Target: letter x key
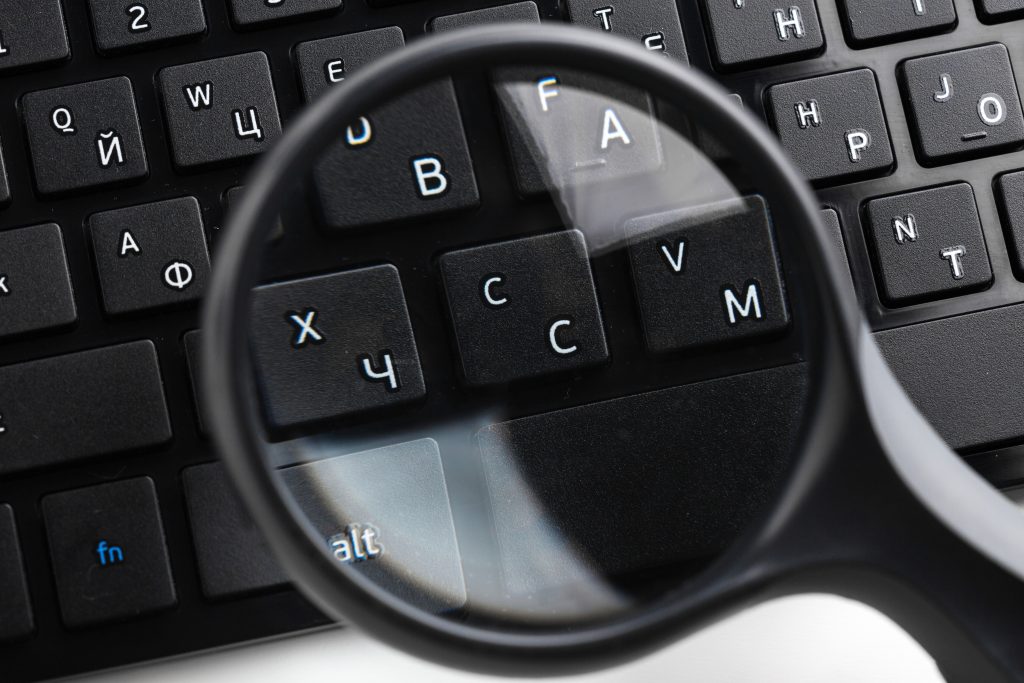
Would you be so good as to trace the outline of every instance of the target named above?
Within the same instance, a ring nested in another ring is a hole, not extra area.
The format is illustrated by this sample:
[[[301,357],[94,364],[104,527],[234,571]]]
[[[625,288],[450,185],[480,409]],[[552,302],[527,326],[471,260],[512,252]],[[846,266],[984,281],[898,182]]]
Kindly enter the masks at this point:
[[[10,292],[7,282],[7,276],[3,274],[0,274],[0,296],[10,295]]]
[[[288,321],[295,326],[297,332],[292,344],[295,349],[306,347],[305,346],[310,343],[318,344],[323,342],[324,338],[320,331],[314,326],[318,312],[314,309],[307,309],[300,314],[294,313],[288,313],[287,316]]]

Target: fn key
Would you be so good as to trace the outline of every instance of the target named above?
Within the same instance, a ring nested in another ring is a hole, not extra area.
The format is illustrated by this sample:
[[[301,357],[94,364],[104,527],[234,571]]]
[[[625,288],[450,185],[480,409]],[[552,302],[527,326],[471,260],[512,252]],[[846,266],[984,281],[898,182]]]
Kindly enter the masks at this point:
[[[136,617],[176,605],[176,600],[155,489],[151,479],[143,477],[50,495],[43,499],[42,505],[63,619],[67,627],[78,627]]]

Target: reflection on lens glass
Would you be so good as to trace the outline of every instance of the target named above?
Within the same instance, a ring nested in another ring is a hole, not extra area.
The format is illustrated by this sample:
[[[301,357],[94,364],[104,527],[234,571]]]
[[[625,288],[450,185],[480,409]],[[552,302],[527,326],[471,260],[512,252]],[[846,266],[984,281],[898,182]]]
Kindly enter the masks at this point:
[[[280,480],[306,518],[319,547],[343,574],[356,572],[416,609],[502,630],[581,626],[619,615],[694,580],[730,547],[771,499],[788,465],[809,386],[801,348],[800,292],[786,266],[786,238],[755,178],[687,115],[630,84],[578,70],[512,66],[427,84],[338,127],[337,141],[314,160],[282,217],[285,237],[265,247],[262,283],[251,295],[253,393]],[[463,124],[466,107],[488,113],[491,126]]]

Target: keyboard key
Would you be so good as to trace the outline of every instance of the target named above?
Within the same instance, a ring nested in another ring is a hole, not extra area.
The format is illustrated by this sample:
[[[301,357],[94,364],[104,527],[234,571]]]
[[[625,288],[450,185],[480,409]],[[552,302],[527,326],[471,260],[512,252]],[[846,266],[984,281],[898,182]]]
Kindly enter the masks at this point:
[[[3,0],[0,4],[0,72],[31,65],[36,65],[68,59],[70,51],[61,0]]]
[[[46,496],[41,503],[54,570],[61,613],[66,626],[73,628],[134,618],[172,607],[177,603],[154,484],[147,476]]]
[[[1020,406],[1024,404],[1024,344],[1018,343],[1024,326],[1024,305],[1012,305],[879,332],[874,336],[892,370],[915,404],[947,443],[955,449],[978,447],[987,444],[1019,442],[1024,435]]]
[[[1024,143],[1024,118],[1006,46],[995,44],[908,60],[901,65],[902,82],[919,158],[926,163],[947,162],[957,158],[990,154],[998,150]]]
[[[539,13],[535,2],[525,1],[436,17],[429,22],[429,29],[436,32],[452,30],[460,28],[496,23],[513,22],[520,22],[535,23],[540,21]]]
[[[344,140],[323,156],[315,168],[314,179],[325,221],[330,229],[345,229],[478,207],[479,194],[452,83],[448,79],[422,87],[396,102],[366,116],[347,128]],[[311,101],[349,74],[383,54],[405,46],[402,32],[397,26],[301,43],[295,50],[305,99]],[[428,118],[419,114],[426,111],[432,112]]]
[[[232,18],[235,24],[242,26],[249,26],[270,23],[289,18],[298,18],[340,10],[343,6],[343,0],[230,0]]]
[[[264,286],[254,289],[252,339],[267,419],[272,428],[282,428],[401,404],[424,397],[425,389],[419,358],[397,269],[389,264]]]
[[[171,432],[154,345],[148,340],[0,367],[0,475],[101,455],[160,445],[170,440]]]
[[[650,50],[667,54],[684,62],[688,61],[681,25],[675,0],[647,0],[643,2],[619,2],[615,0],[568,0],[567,6],[571,23],[587,26],[636,40]]]
[[[89,225],[105,310],[110,315],[138,312],[158,307],[197,301],[202,295],[209,277],[210,265],[199,203],[192,196],[97,213],[89,217]]]
[[[1009,252],[1019,279],[1024,279],[1024,170],[1000,175],[995,183],[1008,242],[1010,247]]]
[[[258,591],[287,585],[289,579],[274,558],[262,535],[238,498],[222,466],[216,463],[187,468],[182,474],[184,489],[196,552],[203,594],[210,599],[230,598]]]
[[[444,254],[439,263],[464,375],[468,383],[475,386],[502,383],[558,372],[576,370],[605,362],[609,355],[586,246],[581,232],[571,230],[464,249]]]
[[[1014,19],[1024,15],[1024,0],[977,0],[978,11],[981,18],[989,22],[999,22]]]
[[[280,470],[282,481],[313,526],[320,534],[338,562],[349,565],[386,590],[420,609],[435,613],[462,607],[466,601],[466,589],[439,447],[433,439],[426,438],[362,452],[327,458]],[[421,584],[410,589],[409,569],[415,567],[415,576],[430,582],[428,591]],[[358,517],[348,516],[354,511],[358,511]]]
[[[811,180],[823,185],[886,172],[893,166],[894,156],[874,74],[869,68],[851,71],[770,86],[767,101],[775,129],[783,145],[799,168]]]
[[[0,231],[0,338],[25,333],[67,326],[77,321],[77,315],[60,227],[53,223],[17,229]]]
[[[108,79],[29,93],[22,98],[22,107],[37,186],[42,194],[51,194],[123,182],[146,177],[149,171],[131,81],[123,76]]]
[[[776,0],[705,0],[706,15],[708,19],[714,55],[719,66],[727,69],[738,68],[756,68],[772,63],[806,58],[822,50],[824,41],[814,0],[793,0],[783,3]]]
[[[857,45],[877,44],[909,39],[953,29],[958,21],[952,0],[909,0],[898,2],[887,0],[843,0],[840,4],[846,33],[851,43]]]
[[[0,504],[0,641],[12,640],[28,636],[34,631],[34,623],[31,606],[15,524],[13,512],[9,505]]]
[[[200,36],[206,32],[206,22],[201,0],[90,0],[89,5],[91,11],[95,42],[98,49],[104,53],[140,46],[147,46]]]
[[[990,285],[993,277],[972,188],[966,182],[870,200],[866,205],[866,229],[871,235],[877,261],[879,282],[886,301],[894,305],[901,305],[925,299],[959,294]]]
[[[755,196],[699,208],[689,208],[632,219],[625,225],[635,286],[648,349],[655,353],[757,337],[785,329],[789,320],[767,207],[763,199]]]
[[[269,148],[281,136],[281,124],[267,57],[262,51],[165,68],[158,73],[159,86],[170,135],[174,161],[179,167],[190,167],[251,157]]]
[[[777,477],[786,471],[801,424],[796,412],[774,407],[801,405],[806,397],[806,367],[792,365],[584,405],[485,427],[478,436],[506,586],[513,594],[534,593],[545,588],[544,578],[563,585],[595,575],[587,569],[593,563],[604,573],[616,574],[669,563],[708,557],[722,551],[775,494]],[[551,572],[537,572],[537,540],[551,533],[551,521],[556,519],[561,539],[570,539],[577,552],[549,564]],[[565,495],[566,482],[587,495]],[[528,482],[532,495],[523,496],[523,482]],[[580,565],[587,574],[573,574]]]

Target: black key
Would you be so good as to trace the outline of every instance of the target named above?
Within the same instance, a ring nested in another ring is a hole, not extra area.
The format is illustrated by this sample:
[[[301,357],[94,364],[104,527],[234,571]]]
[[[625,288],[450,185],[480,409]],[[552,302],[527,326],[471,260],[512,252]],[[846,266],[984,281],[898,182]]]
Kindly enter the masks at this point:
[[[0,504],[0,642],[29,636],[34,631],[34,621],[15,524],[13,512],[10,506]]]
[[[230,0],[231,13],[234,23],[243,26],[263,24],[293,17],[304,17],[310,15],[333,12],[339,10],[343,7],[343,0]]]
[[[154,485],[148,476],[45,496],[41,504],[51,553],[62,617],[66,626],[73,628],[134,618],[174,606],[177,602]]]
[[[1019,442],[1024,435],[1020,407],[1024,402],[1024,344],[1016,343],[1024,329],[1024,305],[1013,305],[875,333],[875,338],[897,379],[932,425],[951,447],[959,449],[997,443]]]
[[[830,239],[841,258],[845,274],[852,279],[849,263],[845,247],[845,241],[843,237],[839,216],[835,209],[827,208],[821,211],[823,224]]]
[[[470,248],[444,254],[439,263],[465,378],[470,385],[488,385],[592,366],[606,361],[609,355],[585,242],[581,232],[572,230]]]
[[[963,157],[989,154],[995,151],[1024,142],[1024,118],[1006,46],[994,44],[963,50],[908,60],[903,63],[900,68],[908,112],[913,125],[917,152],[923,162],[943,162]]]
[[[494,23],[515,22],[522,22],[535,23],[540,21],[537,5],[532,1],[525,1],[436,17],[430,21],[429,28],[433,31],[444,31],[467,27]]]
[[[1024,279],[1024,170],[1011,173],[1003,174],[996,179],[997,194],[1001,203],[1001,210],[1008,242],[1010,247],[1010,256],[1019,279]]]
[[[958,20],[952,0],[908,0],[897,2],[886,0],[842,0],[840,6],[843,14],[844,26],[848,38],[854,45],[867,45],[891,42],[952,30]]]
[[[0,5],[0,71],[63,60],[71,56],[62,8],[60,0],[1,0]]]
[[[181,167],[190,167],[250,157],[267,149],[281,134],[281,124],[267,57],[262,51],[165,68],[159,72],[158,78],[164,110],[170,132],[174,162]]]
[[[870,68],[850,71],[776,85],[769,88],[767,100],[776,132],[791,157],[809,179],[824,184],[884,173],[893,166],[894,157],[874,75]]]
[[[244,186],[235,186],[227,190],[224,195],[225,213],[225,226],[230,219],[231,213],[240,203],[244,196]],[[274,242],[283,238],[284,233],[283,222],[279,216],[269,237],[269,241]]]
[[[625,225],[634,280],[647,346],[654,353],[756,337],[787,328],[789,319],[767,208],[762,198],[754,196],[741,200],[724,202],[697,210],[690,208],[631,219]]]
[[[147,46],[200,36],[206,32],[206,22],[201,0],[90,0],[95,42],[98,49],[104,53],[140,46]]]
[[[879,282],[886,300],[891,304],[900,305],[924,299],[958,294],[986,286],[992,282],[993,277],[972,188],[966,182],[870,200],[866,205],[866,229],[871,235],[877,261]]]
[[[182,474],[184,489],[196,552],[203,594],[210,599],[230,598],[258,591],[286,585],[289,579],[274,558],[262,535],[238,498],[223,468],[216,463],[187,468]]]
[[[619,2],[615,0],[568,0],[567,5],[571,22],[578,25],[587,26],[640,41],[649,50],[663,52],[684,62],[688,62],[678,11],[674,0],[648,0],[644,2]]]
[[[1014,19],[1024,15],[1024,0],[977,0],[978,11],[983,20],[991,22],[999,22]]]
[[[536,544],[555,519],[562,538],[570,539],[583,558],[612,574],[716,555],[721,551],[774,494],[777,477],[786,470],[802,423],[796,411],[779,407],[802,405],[806,392],[805,369],[798,364],[575,407],[487,427],[478,433],[482,456],[507,588],[514,593],[534,593],[543,588],[533,567],[519,574],[522,558],[536,556]],[[551,582],[573,581],[578,561],[551,562]],[[563,488],[568,480],[587,496],[566,496]],[[532,495],[523,497],[524,481]]]
[[[406,403],[426,395],[419,358],[397,269],[391,265],[384,265],[264,286],[254,290],[252,336],[256,364],[267,418],[274,429]]]
[[[53,223],[12,230],[0,231],[0,338],[19,334],[71,325],[78,320],[60,227]]]
[[[345,229],[475,207],[480,203],[478,190],[452,83],[448,79],[419,89],[348,126],[343,139],[319,161],[313,174],[326,224],[332,229]],[[383,54],[405,45],[401,29],[390,27],[299,44],[296,54],[304,95],[309,102],[349,74]],[[432,112],[428,118],[419,114],[426,111]]]
[[[202,296],[209,276],[210,266],[200,208],[195,197],[185,197],[97,213],[89,217],[89,224],[105,310],[110,315],[131,313],[164,306],[195,301]]]
[[[131,82],[125,76],[29,93],[22,98],[22,107],[37,186],[41,193],[50,194],[122,182],[147,177],[148,167]]]
[[[822,50],[824,41],[814,0],[793,0],[782,3],[775,0],[704,0],[716,61],[723,68],[754,68],[781,61],[789,61],[809,57]]]
[[[106,454],[160,445],[170,440],[171,433],[154,344],[148,340],[0,367],[0,475]]]
[[[325,459],[280,470],[282,481],[339,563],[348,565],[401,599],[429,612],[440,612],[462,607],[466,600],[466,590],[439,448],[432,438],[418,440]],[[408,567],[416,567],[416,575],[428,581],[430,590],[423,590],[421,585],[409,587]],[[348,516],[358,510],[359,517]]]

